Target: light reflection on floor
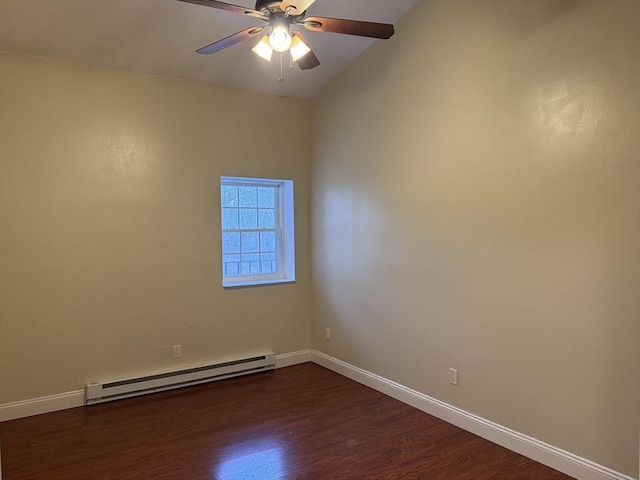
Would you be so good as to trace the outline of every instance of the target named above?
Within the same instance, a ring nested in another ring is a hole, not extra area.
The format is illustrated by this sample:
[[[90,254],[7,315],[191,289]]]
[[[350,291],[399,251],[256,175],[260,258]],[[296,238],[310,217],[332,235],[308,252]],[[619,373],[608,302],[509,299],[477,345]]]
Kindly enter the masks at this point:
[[[285,457],[285,447],[277,437],[261,437],[238,444],[231,445],[220,454],[216,467],[211,470],[211,474],[218,480],[265,480],[281,478],[286,472]]]

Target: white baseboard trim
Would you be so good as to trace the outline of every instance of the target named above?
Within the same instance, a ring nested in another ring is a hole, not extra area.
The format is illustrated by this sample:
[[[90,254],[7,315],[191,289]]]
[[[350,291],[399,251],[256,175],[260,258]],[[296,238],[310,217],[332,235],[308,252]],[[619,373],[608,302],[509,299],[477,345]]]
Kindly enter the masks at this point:
[[[72,408],[79,407],[84,405],[84,390],[69,392],[9,403],[0,405],[0,422],[67,409]],[[278,355],[276,355],[276,361],[275,368],[282,368],[311,361],[311,351],[309,349]]]
[[[9,403],[0,405],[0,422],[10,420],[62,410],[82,406],[84,405],[84,390],[79,390],[70,392]]]
[[[326,368],[452,424],[488,440],[580,480],[637,480],[606,467],[535,439],[421,393],[315,350],[311,350],[311,361]]]
[[[275,368],[277,369],[295,365],[303,363],[311,362],[311,350],[308,349],[284,354],[276,355],[276,361]]]

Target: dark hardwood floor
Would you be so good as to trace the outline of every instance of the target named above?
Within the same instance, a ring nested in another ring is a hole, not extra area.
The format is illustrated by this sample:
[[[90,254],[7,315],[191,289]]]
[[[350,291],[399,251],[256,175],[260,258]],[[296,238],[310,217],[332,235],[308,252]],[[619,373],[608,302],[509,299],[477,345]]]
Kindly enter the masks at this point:
[[[276,480],[295,479],[340,480],[373,479],[466,480],[570,480],[567,476],[496,445],[316,365],[309,363],[274,371],[84,408],[78,408],[0,423],[3,480]]]

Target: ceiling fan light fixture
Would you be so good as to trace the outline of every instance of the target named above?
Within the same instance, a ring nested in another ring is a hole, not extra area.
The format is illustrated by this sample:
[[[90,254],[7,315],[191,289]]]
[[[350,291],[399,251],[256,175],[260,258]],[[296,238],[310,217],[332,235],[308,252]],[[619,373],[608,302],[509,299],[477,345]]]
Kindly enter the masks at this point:
[[[291,46],[292,40],[289,29],[289,21],[281,16],[277,16],[271,20],[272,31],[269,37],[269,41],[271,48],[277,52],[287,52]]]
[[[292,43],[290,49],[292,59],[295,63],[297,61],[311,51],[311,48],[307,45],[304,42],[298,35],[295,35],[292,40]]]
[[[286,28],[280,27],[274,27],[273,32],[270,34],[269,39],[270,46],[277,52],[283,52],[288,51],[292,43],[292,40],[290,35]]]
[[[258,44],[253,47],[252,51],[267,61],[271,62],[273,51],[274,49],[271,47],[269,37],[265,35]]]

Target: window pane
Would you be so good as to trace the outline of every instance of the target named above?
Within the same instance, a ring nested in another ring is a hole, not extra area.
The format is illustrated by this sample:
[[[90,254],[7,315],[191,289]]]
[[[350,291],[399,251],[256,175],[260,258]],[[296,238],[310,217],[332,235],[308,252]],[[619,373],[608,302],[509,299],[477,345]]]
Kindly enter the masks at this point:
[[[237,254],[225,254],[227,255],[223,255],[223,262],[226,263],[230,263],[234,262],[237,263],[241,261],[241,255]]]
[[[276,232],[260,232],[260,250],[264,252],[273,252],[277,250]]]
[[[277,257],[276,253],[263,253],[260,255],[261,261],[261,267],[262,273],[278,273],[279,271],[277,261]]]
[[[260,254],[258,253],[252,253],[250,254],[243,254],[242,257],[242,261],[245,262],[258,262],[260,258]]]
[[[239,207],[250,207],[257,208],[257,187],[239,187]]]
[[[240,270],[240,264],[241,256],[236,254],[231,255],[223,255],[223,276],[235,276],[239,274]]]
[[[238,205],[238,187],[234,186],[223,185],[221,188],[221,197],[222,207],[233,207]]]
[[[240,220],[239,224],[241,229],[257,229],[257,209],[240,209]]]
[[[263,262],[265,261],[261,262],[261,273],[278,273],[275,267],[274,262]]]
[[[239,275],[240,270],[239,269],[239,263],[238,263],[232,262],[234,263],[227,263],[223,264],[223,276],[235,276]]]
[[[242,264],[241,262],[241,274],[243,275],[247,275],[251,274],[250,264],[248,263],[243,262]]]
[[[258,228],[262,229],[265,228],[275,228],[275,209],[258,209]]]
[[[258,206],[261,208],[275,208],[275,192],[277,190],[273,187],[259,187],[258,190]]]
[[[222,254],[227,254],[240,253],[240,233],[229,233],[225,232],[223,235]]]
[[[256,255],[243,255],[243,260],[241,266],[241,270],[243,275],[256,274],[260,274],[260,263],[258,259],[259,255],[255,254]]]
[[[234,208],[222,208],[222,228],[226,230],[229,229],[238,229],[238,209]]]
[[[246,253],[259,252],[259,238],[257,232],[241,232],[242,248],[242,253]]]
[[[277,254],[274,252],[269,252],[265,253],[261,253],[260,256],[260,257],[262,261],[277,261]]]

